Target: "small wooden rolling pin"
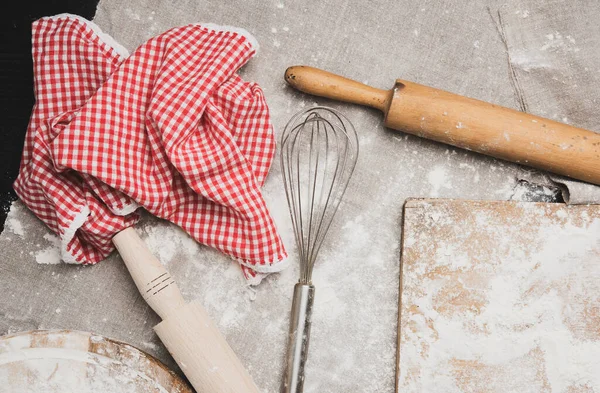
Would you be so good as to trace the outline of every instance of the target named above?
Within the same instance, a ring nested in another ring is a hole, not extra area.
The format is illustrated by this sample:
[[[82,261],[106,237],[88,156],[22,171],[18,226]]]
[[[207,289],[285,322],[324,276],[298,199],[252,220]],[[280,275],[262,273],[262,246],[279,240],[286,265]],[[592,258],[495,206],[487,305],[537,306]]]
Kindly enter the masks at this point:
[[[540,117],[403,80],[397,80],[392,90],[381,90],[316,68],[305,66],[292,66],[285,71],[285,79],[291,86],[303,92],[332,99],[368,106],[381,110],[385,117],[385,126],[458,147],[596,184],[600,184],[600,134]]]
[[[194,302],[186,304],[175,281],[164,267],[152,254],[133,228],[127,228],[113,237],[113,241],[143,298],[163,320],[153,328],[161,340],[198,393],[260,393],[251,377],[200,303]]]

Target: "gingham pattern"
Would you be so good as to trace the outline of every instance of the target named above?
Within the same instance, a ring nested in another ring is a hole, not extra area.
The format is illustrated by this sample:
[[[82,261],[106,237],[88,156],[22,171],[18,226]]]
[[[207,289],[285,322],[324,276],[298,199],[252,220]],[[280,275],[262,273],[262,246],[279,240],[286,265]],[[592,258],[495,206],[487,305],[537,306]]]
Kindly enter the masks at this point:
[[[235,72],[255,53],[245,36],[236,33],[215,31],[196,25],[174,28],[140,46],[131,56],[125,58],[104,42],[84,20],[70,16],[41,19],[33,23],[33,52],[36,102],[29,125],[19,176],[13,186],[23,202],[63,240],[63,260],[77,263],[95,263],[105,258],[113,249],[111,237],[138,221],[137,206],[143,206],[151,213],[179,225],[198,241],[223,251],[240,261],[247,279],[253,279],[257,272],[277,271],[277,263],[287,256],[260,192],[274,155],[275,143],[264,96],[258,85],[244,82]]]

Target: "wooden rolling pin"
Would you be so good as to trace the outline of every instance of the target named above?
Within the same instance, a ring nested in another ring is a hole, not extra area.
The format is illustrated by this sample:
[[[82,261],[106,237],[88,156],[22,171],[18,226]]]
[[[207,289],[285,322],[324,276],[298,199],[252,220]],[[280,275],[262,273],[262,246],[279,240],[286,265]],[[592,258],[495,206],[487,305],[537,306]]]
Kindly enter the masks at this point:
[[[285,79],[291,86],[306,93],[337,100],[368,106],[381,110],[385,117],[384,126],[458,147],[596,184],[600,184],[600,134],[540,117],[403,80],[397,80],[392,90],[381,90],[316,68],[305,66],[292,66],[285,71]]]
[[[154,330],[198,393],[260,393],[249,374],[201,305],[195,302],[186,304],[175,281],[164,267],[152,254],[133,228],[127,228],[113,237],[113,241],[143,298],[161,318],[162,322],[155,326]]]

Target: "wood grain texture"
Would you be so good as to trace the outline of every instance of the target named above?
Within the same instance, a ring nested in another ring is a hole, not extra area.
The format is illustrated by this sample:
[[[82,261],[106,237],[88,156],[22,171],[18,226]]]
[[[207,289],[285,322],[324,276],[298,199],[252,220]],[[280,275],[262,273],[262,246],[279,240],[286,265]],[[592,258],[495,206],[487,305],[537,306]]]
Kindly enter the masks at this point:
[[[600,206],[567,206],[559,204],[424,199],[407,201],[404,212],[398,343],[398,392],[468,392],[495,393],[511,391],[526,392],[600,392],[600,244]]]
[[[600,135],[590,131],[529,114],[403,80],[397,80],[393,93],[393,97],[384,123],[387,127],[400,130],[418,136],[510,161],[560,174],[596,184],[600,184]]]
[[[594,132],[445,91],[403,80],[397,80],[394,87],[388,91],[374,88],[350,79],[308,66],[293,66],[286,69],[285,80],[294,88],[310,94],[376,108],[384,113],[386,127],[498,158],[548,171],[595,184],[600,184],[600,135]]]
[[[119,393],[194,393],[187,384],[153,357],[127,344],[101,336],[86,332],[67,330],[37,330],[0,337],[0,392],[12,393],[19,392],[80,393],[104,392]]]

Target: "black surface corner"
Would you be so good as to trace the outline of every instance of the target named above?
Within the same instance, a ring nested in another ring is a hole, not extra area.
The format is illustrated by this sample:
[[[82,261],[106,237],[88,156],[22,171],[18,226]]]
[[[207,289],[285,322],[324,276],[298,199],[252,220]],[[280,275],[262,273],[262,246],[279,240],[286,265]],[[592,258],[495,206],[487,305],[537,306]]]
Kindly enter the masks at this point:
[[[94,17],[99,0],[56,0],[38,1],[30,0],[17,2],[5,2],[0,8],[0,80],[2,84],[0,91],[0,158],[0,233],[4,228],[4,223],[12,202],[17,199],[12,187],[13,182],[17,175],[27,126],[34,101],[33,90],[33,80],[31,50],[31,23],[40,17],[66,13],[76,14],[90,20]]]

